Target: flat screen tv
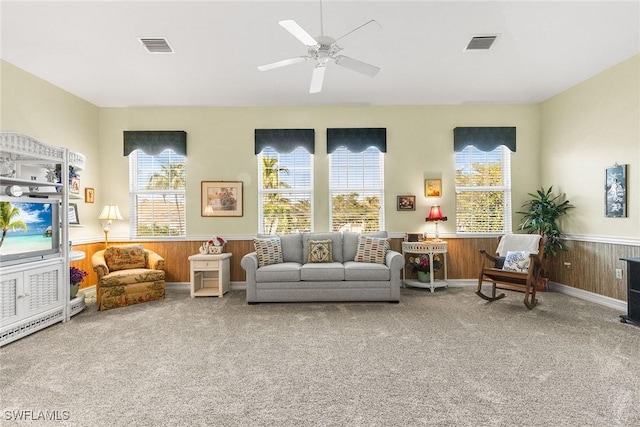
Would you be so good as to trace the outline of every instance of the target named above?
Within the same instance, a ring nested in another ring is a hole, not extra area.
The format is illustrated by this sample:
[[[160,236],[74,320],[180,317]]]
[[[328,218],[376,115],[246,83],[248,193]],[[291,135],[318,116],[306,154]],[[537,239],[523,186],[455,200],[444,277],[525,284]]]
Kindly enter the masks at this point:
[[[5,265],[10,265],[44,259],[59,256],[60,248],[60,224],[59,220],[60,208],[60,201],[56,199],[23,198],[7,197],[2,196],[0,200],[0,264]]]

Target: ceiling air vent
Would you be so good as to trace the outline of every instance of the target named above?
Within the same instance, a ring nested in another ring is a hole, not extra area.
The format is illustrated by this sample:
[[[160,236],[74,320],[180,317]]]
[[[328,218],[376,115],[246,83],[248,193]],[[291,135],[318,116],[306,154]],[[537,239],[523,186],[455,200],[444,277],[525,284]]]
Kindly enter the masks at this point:
[[[464,50],[487,50],[491,48],[498,36],[496,35],[484,35],[480,36],[473,36]]]
[[[164,38],[139,38],[140,41],[150,53],[173,53],[172,49]]]

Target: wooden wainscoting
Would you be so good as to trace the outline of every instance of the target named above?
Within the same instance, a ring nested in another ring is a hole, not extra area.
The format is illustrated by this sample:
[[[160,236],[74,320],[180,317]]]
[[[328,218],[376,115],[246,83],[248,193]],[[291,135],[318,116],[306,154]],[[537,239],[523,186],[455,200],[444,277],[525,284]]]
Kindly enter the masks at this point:
[[[566,242],[568,250],[559,253],[557,257],[549,259],[547,275],[551,281],[620,300],[626,301],[626,263],[618,260],[622,257],[640,257],[640,246],[570,240]],[[497,237],[489,238],[456,238],[446,239],[448,243],[448,278],[454,280],[458,279],[477,280],[483,259],[477,251],[483,249],[494,254],[498,243]],[[147,242],[135,242],[155,251],[166,259],[166,282],[182,282],[186,283],[190,281],[188,256],[198,253],[201,241],[172,241],[168,242],[151,241]],[[229,240],[224,251],[232,253],[231,266],[231,282],[245,282],[245,274],[240,265],[241,258],[254,250],[252,240]],[[95,252],[104,248],[104,243],[74,244],[74,250],[82,250],[87,254],[85,259],[70,263],[91,273],[82,284],[83,288],[97,284],[97,275],[92,271],[91,257]],[[391,241],[391,249],[401,252],[401,239],[394,237]],[[615,279],[615,268],[621,268],[624,273],[623,279]],[[110,244],[128,244],[132,242],[113,242]],[[444,275],[441,270],[435,277],[439,278]]]

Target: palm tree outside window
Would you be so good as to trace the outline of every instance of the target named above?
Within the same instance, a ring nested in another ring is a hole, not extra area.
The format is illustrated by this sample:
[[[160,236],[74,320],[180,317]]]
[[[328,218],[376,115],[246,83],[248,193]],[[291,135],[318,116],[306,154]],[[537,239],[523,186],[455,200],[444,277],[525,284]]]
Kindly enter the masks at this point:
[[[140,150],[134,150],[130,156],[130,202],[131,232],[132,238],[164,237],[168,236],[179,237],[186,237],[186,226],[185,222],[186,212],[185,196],[186,180],[185,156],[176,154],[173,150],[165,150],[157,155],[149,155]]]

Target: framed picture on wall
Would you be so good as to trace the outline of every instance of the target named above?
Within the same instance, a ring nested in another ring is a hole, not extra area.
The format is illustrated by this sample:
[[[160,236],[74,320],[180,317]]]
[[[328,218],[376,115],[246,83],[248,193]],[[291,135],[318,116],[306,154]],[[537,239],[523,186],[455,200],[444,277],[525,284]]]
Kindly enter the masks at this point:
[[[425,197],[442,197],[442,183],[441,179],[425,179]]]
[[[416,197],[413,195],[402,195],[397,197],[397,211],[415,211],[416,207]]]
[[[85,188],[85,203],[94,203],[95,195],[95,190],[92,188],[87,188],[89,187]]]
[[[224,217],[243,216],[243,181],[201,181],[201,216],[206,217]]]
[[[627,217],[627,186],[626,171],[627,165],[615,165],[606,169],[605,178],[605,217]]]

